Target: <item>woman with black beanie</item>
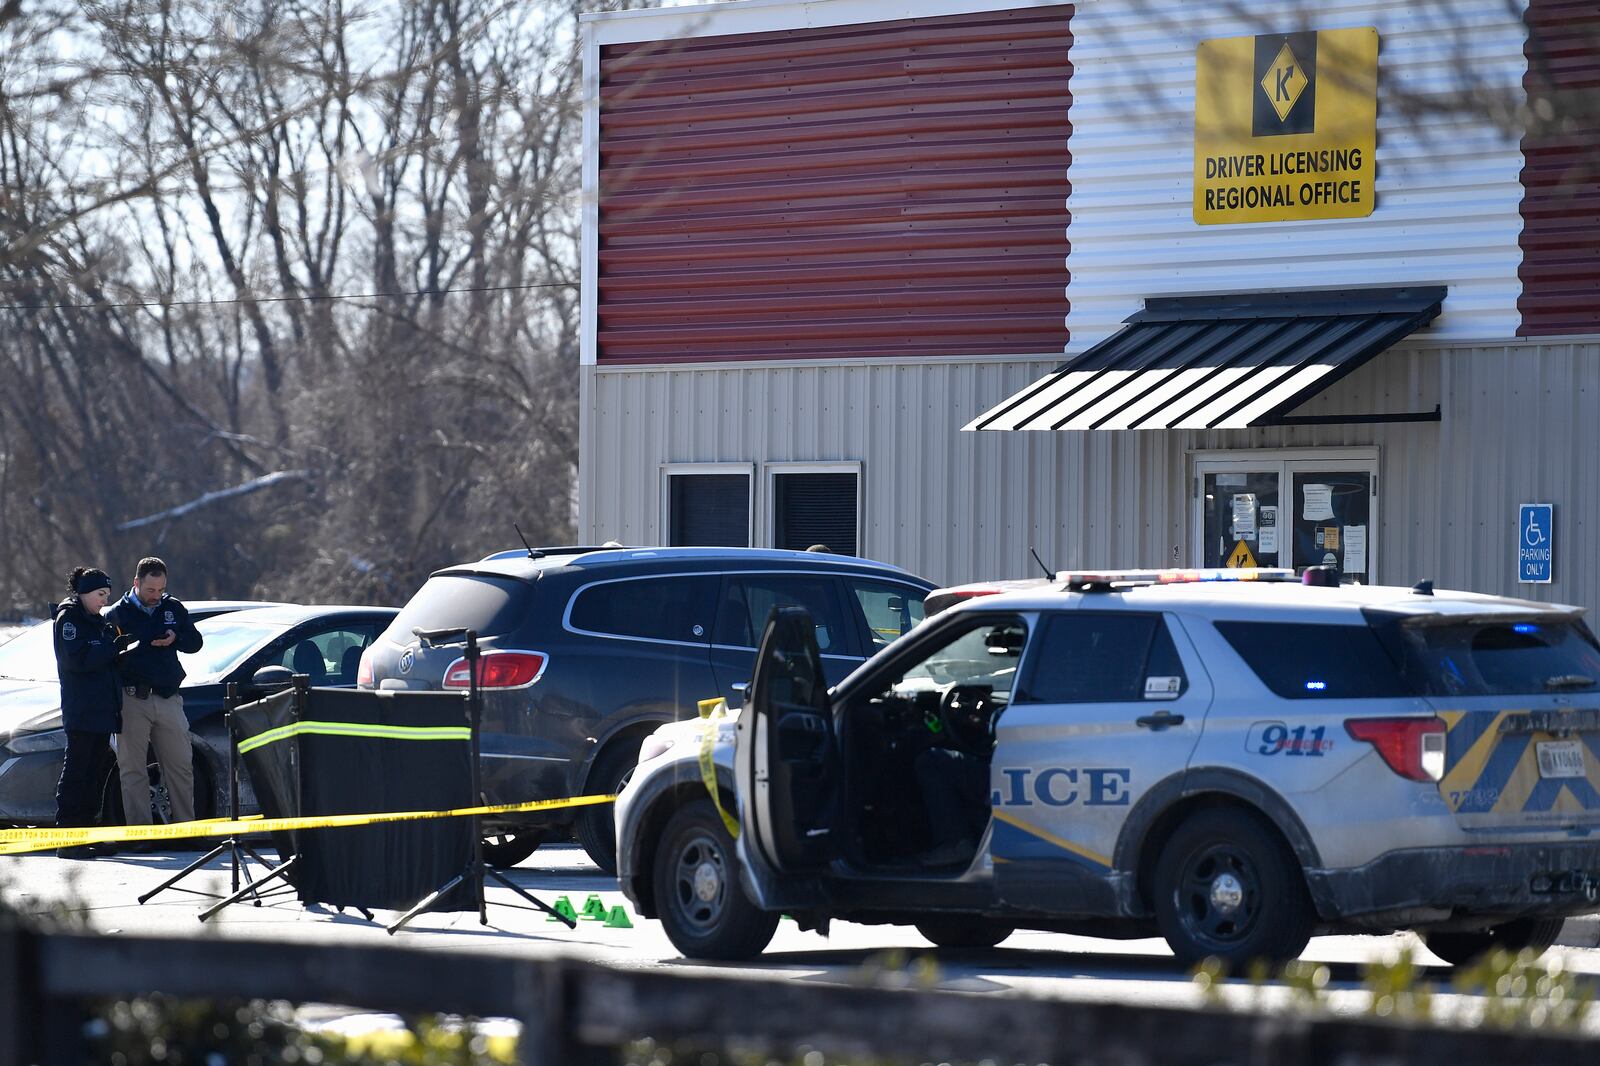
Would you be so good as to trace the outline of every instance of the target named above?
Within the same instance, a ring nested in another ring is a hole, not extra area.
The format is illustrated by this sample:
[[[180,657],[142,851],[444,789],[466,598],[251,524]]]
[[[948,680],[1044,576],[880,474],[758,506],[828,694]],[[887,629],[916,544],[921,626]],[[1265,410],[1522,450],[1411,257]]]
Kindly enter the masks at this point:
[[[62,718],[67,740],[56,796],[58,827],[89,826],[97,819],[100,795],[100,773],[110,759],[109,735],[121,731],[121,688],[116,670],[117,655],[132,638],[124,638],[100,615],[110,599],[112,582],[103,570],[76,566],[68,577],[68,597],[54,608],[54,647],[60,681]],[[103,848],[79,847],[58,849],[58,857],[90,857]]]

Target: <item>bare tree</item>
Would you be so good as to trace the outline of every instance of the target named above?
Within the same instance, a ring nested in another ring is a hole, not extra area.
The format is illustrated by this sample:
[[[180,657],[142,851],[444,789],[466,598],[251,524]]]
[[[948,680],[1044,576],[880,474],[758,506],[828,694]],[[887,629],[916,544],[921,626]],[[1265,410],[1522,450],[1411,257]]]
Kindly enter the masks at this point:
[[[505,544],[513,519],[538,540],[569,538],[576,451],[579,4],[428,0],[398,6],[253,0],[222,14],[197,0],[123,0],[27,8],[0,26],[0,326],[0,532],[10,550],[0,560],[0,608],[37,608],[55,591],[55,573],[84,558],[124,570],[139,554],[159,549],[181,572],[187,594],[259,594],[297,599],[402,601],[431,568]]]

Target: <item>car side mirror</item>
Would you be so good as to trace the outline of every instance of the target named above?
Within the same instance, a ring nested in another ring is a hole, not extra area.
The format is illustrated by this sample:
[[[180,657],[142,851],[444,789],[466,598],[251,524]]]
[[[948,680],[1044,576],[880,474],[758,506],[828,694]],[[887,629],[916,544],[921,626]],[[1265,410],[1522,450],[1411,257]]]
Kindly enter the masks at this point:
[[[289,668],[275,665],[264,667],[256,671],[251,680],[251,687],[266,692],[276,692],[288,687],[293,684],[293,673]]]
[[[739,699],[739,708],[731,708],[736,709],[742,708],[748,697],[749,687],[749,682],[741,682],[730,685],[731,692]]]

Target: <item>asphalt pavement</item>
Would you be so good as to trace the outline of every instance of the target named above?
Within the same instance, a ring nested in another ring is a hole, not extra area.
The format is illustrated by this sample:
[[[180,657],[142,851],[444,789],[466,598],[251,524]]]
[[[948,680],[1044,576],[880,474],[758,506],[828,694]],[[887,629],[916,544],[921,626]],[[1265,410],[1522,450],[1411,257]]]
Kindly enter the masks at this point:
[[[949,990],[1174,1005],[1200,1004],[1204,994],[1159,940],[1117,941],[1022,930],[998,948],[978,951],[934,949],[911,928],[834,923],[829,937],[803,931],[785,920],[765,955],[750,963],[719,966],[686,962],[673,948],[658,923],[630,913],[633,928],[607,928],[594,920],[570,930],[537,911],[518,909],[515,894],[490,884],[488,926],[480,926],[475,913],[423,915],[395,937],[383,931],[383,912],[372,923],[354,912],[301,904],[286,892],[260,906],[238,903],[203,925],[196,915],[213,900],[196,892],[225,893],[230,873],[220,859],[184,883],[188,891],[170,890],[141,906],[136,898],[197,857],[198,851],[65,861],[48,853],[0,858],[0,891],[21,910],[62,906],[82,914],[93,928],[108,935],[216,936],[344,944],[395,943],[422,949],[574,956],[624,967],[755,974],[807,982],[911,981]],[[1359,990],[1363,965],[1394,959],[1411,949],[1437,991],[1448,992],[1450,969],[1436,964],[1414,936],[1402,935],[1317,937],[1303,957],[1330,965],[1333,1009],[1362,1010],[1367,1002]],[[544,847],[510,874],[517,884],[548,902],[564,894],[580,909],[590,893],[599,895],[607,907],[625,903],[613,878],[602,875],[576,847]],[[1549,957],[1600,982],[1600,949],[1558,946]],[[1290,993],[1282,986],[1230,982],[1225,995],[1242,1002],[1271,1002]]]

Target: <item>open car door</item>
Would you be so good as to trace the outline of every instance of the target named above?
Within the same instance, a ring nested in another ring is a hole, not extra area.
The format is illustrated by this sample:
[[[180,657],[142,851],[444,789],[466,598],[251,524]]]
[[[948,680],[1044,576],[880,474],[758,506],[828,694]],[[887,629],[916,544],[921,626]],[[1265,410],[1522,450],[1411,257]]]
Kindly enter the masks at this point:
[[[774,607],[761,638],[749,693],[735,733],[737,789],[751,855],[775,871],[793,872],[826,866],[838,854],[832,835],[840,762],[825,674],[810,614],[801,607]]]

